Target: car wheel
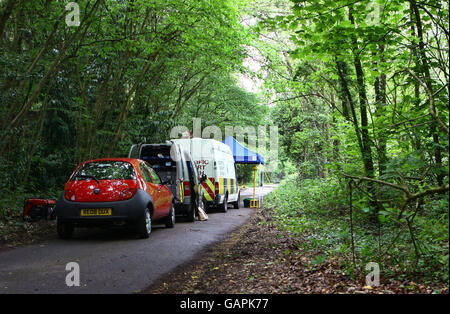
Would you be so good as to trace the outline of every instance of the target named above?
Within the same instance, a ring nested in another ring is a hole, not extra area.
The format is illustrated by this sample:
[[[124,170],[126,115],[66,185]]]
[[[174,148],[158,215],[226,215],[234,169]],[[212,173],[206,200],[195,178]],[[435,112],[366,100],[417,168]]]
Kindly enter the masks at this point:
[[[57,224],[57,230],[58,236],[62,239],[70,239],[72,236],[74,232],[74,225],[70,223],[66,223],[60,222],[58,219]]]
[[[152,228],[152,223],[150,211],[147,209],[145,209],[144,213],[140,219],[138,220],[137,227],[140,238],[149,238]]]
[[[173,203],[171,203],[171,208],[169,214],[166,218],[165,226],[168,228],[173,228],[175,225],[175,220],[176,220],[175,216],[175,212]]]
[[[224,198],[224,200],[222,204],[221,205],[221,211],[225,213],[227,212],[228,208],[228,196],[227,194]]]
[[[233,206],[235,209],[239,209],[240,207],[240,193],[239,191],[237,201],[235,202],[233,202]]]

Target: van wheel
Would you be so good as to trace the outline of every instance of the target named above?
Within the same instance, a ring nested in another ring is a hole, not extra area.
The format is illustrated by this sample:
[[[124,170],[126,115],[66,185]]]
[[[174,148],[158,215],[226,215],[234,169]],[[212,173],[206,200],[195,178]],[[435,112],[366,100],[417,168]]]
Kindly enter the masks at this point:
[[[57,220],[57,230],[58,236],[62,239],[70,239],[72,236],[74,232],[74,225],[70,223],[64,223]]]
[[[222,204],[221,205],[221,211],[225,213],[227,212],[228,208],[228,195],[226,195]]]
[[[140,238],[149,238],[152,228],[152,223],[150,211],[146,208],[143,214],[139,219],[137,225],[137,230]]]
[[[237,201],[235,202],[233,202],[233,206],[235,209],[239,209],[240,207],[240,193],[239,191]]]
[[[173,203],[171,203],[171,208],[169,214],[165,219],[165,226],[168,228],[173,228],[175,225],[175,220],[176,220],[175,216],[175,212]]]

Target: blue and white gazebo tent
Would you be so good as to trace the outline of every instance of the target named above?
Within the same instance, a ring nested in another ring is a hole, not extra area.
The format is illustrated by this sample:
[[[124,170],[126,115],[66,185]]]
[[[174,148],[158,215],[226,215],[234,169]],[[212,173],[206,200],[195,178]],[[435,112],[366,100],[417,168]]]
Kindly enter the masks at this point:
[[[259,154],[252,151],[245,147],[234,138],[232,136],[228,136],[223,142],[231,148],[235,162],[235,163],[246,164],[264,164],[264,158],[260,155]]]
[[[253,166],[254,174],[253,200],[250,201],[250,208],[259,208],[259,200],[256,200],[256,174],[258,170],[258,166],[255,165],[264,164],[264,158],[257,153],[250,150],[239,143],[236,139],[229,135],[223,142],[230,147],[234,157],[235,163],[246,164],[255,164],[254,168]],[[263,182],[262,169],[261,169],[260,178],[261,186]]]

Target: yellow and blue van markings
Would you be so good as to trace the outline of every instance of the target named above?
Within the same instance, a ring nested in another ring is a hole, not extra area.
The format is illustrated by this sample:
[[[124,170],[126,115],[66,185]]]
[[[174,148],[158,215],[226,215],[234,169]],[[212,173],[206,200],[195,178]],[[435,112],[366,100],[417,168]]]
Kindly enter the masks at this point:
[[[237,193],[236,184],[236,179],[230,179],[231,183],[230,186],[231,190],[230,194],[235,194]]]
[[[219,194],[222,194],[220,195],[224,194],[224,179],[225,178],[221,177],[219,179]]]
[[[226,178],[220,177],[219,180],[219,194],[223,195],[227,190],[228,192],[228,194],[236,194],[237,192],[237,180],[232,178]]]

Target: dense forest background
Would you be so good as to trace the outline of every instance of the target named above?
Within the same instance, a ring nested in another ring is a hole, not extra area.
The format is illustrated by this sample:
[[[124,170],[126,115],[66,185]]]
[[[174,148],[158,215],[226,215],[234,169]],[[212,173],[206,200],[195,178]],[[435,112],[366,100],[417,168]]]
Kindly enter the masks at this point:
[[[270,116],[278,124],[287,165],[291,165],[293,172],[270,197],[281,226],[302,238],[304,246],[317,252],[316,263],[341,255],[342,266],[354,274],[364,273],[368,262],[378,262],[386,279],[419,277],[448,283],[448,188],[448,175],[449,31],[448,1],[348,1],[295,1],[279,2],[275,10],[270,0],[260,12],[257,30],[261,32],[259,49],[265,52],[267,72],[265,80],[273,105]]]
[[[1,0],[0,10],[0,208],[20,209],[26,196],[39,194],[57,197],[74,166],[86,159],[108,156],[126,156],[131,144],[141,142],[160,142],[166,140],[172,127],[178,125],[192,126],[192,117],[202,118],[202,126],[241,126],[276,125],[279,129],[279,168],[271,178],[285,177],[280,186],[269,198],[268,203],[281,227],[300,238],[305,248],[316,251],[317,263],[338,256],[349,274],[359,274],[368,262],[379,262],[385,275],[422,278],[426,281],[448,281],[448,217],[449,29],[448,1],[386,0],[367,1],[345,0],[223,0],[120,0],[80,0],[80,26],[66,26],[66,1],[34,0]],[[242,88],[241,80],[244,76],[253,80],[254,90]]]
[[[2,1],[0,20],[0,90],[0,183],[2,199],[22,203],[23,193],[59,191],[70,173],[79,162],[89,159],[107,156],[127,156],[131,144],[143,142],[165,142],[173,125],[184,125],[192,129],[192,117],[202,118],[202,125],[255,125],[263,119],[267,110],[258,104],[258,97],[238,87],[236,73],[243,72],[242,61],[245,57],[244,44],[249,43],[250,35],[239,22],[239,4],[228,1],[77,1],[80,7],[80,26],[71,28],[66,25],[66,17],[72,12],[64,10],[68,1],[9,1]]]

